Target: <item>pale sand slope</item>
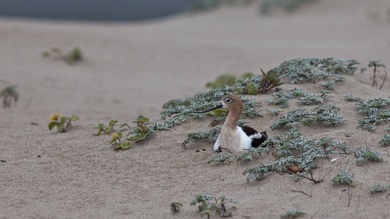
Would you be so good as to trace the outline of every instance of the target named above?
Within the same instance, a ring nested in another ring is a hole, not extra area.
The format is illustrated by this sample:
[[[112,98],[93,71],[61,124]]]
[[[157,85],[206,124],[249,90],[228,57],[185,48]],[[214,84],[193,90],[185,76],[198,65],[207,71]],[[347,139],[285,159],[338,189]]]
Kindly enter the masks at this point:
[[[272,161],[272,157],[263,156],[261,160],[246,164],[233,163],[227,166],[213,166],[206,162],[213,157],[210,144],[203,142],[194,144],[185,151],[180,147],[188,132],[208,129],[209,121],[191,122],[153,136],[150,140],[127,151],[115,152],[108,146],[109,136],[94,137],[94,124],[112,119],[131,122],[139,113],[158,120],[161,105],[169,99],[189,96],[204,90],[204,84],[222,73],[230,72],[238,75],[248,71],[259,72],[259,68],[270,69],[289,59],[301,57],[329,57],[358,59],[365,68],[369,60],[381,60],[389,67],[390,41],[390,26],[385,15],[389,5],[387,0],[366,1],[362,0],[329,0],[306,6],[294,14],[278,14],[268,17],[259,17],[255,7],[224,8],[213,12],[191,15],[147,23],[130,24],[88,24],[0,19],[0,89],[9,84],[17,84],[22,98],[12,109],[0,110],[0,159],[7,161],[0,164],[1,184],[0,218],[200,218],[197,209],[188,204],[196,194],[226,195],[238,201],[237,209],[233,211],[234,218],[277,218],[289,209],[300,209],[307,213],[306,218],[390,218],[387,195],[370,196],[369,189],[375,182],[390,183],[389,155],[386,148],[378,147],[378,142],[384,135],[383,126],[373,134],[356,128],[358,116],[352,104],[343,100],[345,94],[349,92],[367,99],[378,97],[388,98],[390,91],[390,77],[381,91],[370,86],[370,73],[357,73],[336,89],[329,101],[342,108],[341,113],[348,119],[344,125],[332,129],[300,127],[305,136],[316,139],[326,136],[344,140],[352,147],[364,147],[366,142],[373,149],[382,153],[385,162],[357,167],[353,156],[338,160],[333,167],[327,159],[319,163],[320,168],[313,173],[319,178],[334,168],[322,183],[316,185],[306,180],[295,182],[287,175],[274,174],[259,183],[247,184],[242,172],[245,168]],[[86,61],[71,67],[58,60],[41,58],[40,53],[54,46],[66,49],[79,46],[85,54]],[[82,117],[68,133],[60,134],[47,130],[47,123],[52,112]],[[248,121],[250,125],[274,135],[282,133],[268,128],[278,118],[265,113],[271,94],[255,96],[262,104],[263,118]],[[344,187],[333,187],[329,180],[344,168],[353,172],[355,185],[349,191],[350,199]],[[169,207],[171,201],[180,201],[184,206],[177,216],[171,214]],[[305,92],[319,92],[321,88],[316,83],[302,86]],[[311,198],[290,190],[300,190],[313,194]],[[294,85],[283,85],[282,89],[292,89]],[[283,112],[296,107],[295,102],[291,101],[291,107]],[[195,150],[203,148],[208,149],[196,154]],[[32,122],[40,124],[33,127]]]

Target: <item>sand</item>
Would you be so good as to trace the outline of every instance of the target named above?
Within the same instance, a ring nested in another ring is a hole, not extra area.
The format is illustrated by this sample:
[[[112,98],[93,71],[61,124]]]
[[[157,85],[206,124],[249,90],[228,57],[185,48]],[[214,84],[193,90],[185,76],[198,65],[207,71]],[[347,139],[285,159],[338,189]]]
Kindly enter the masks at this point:
[[[208,120],[187,123],[154,135],[147,142],[141,143],[126,151],[115,152],[109,146],[109,136],[94,137],[94,125],[114,119],[131,123],[140,113],[158,122],[162,104],[171,99],[187,97],[205,89],[204,84],[223,73],[241,74],[249,71],[259,73],[260,68],[267,70],[293,58],[326,57],[357,59],[366,68],[369,60],[380,60],[390,67],[390,26],[386,12],[389,8],[388,1],[328,0],[305,6],[295,13],[287,14],[278,12],[271,16],[259,16],[255,6],[224,7],[214,11],[195,14],[186,14],[162,20],[137,23],[80,23],[0,18],[0,88],[16,83],[21,99],[9,109],[0,109],[0,158],[1,190],[0,218],[201,218],[196,208],[188,204],[197,194],[226,195],[237,201],[236,208],[232,210],[233,218],[279,218],[286,210],[299,209],[307,213],[303,218],[390,218],[387,195],[370,195],[369,188],[377,182],[384,184],[390,182],[389,156],[386,148],[381,148],[378,143],[385,133],[383,126],[373,134],[356,128],[358,116],[352,103],[344,101],[344,95],[350,92],[365,99],[380,97],[387,98],[390,93],[390,76],[382,90],[371,87],[371,71],[349,77],[344,84],[337,87],[329,101],[339,106],[347,121],[341,126],[330,129],[319,127],[300,127],[304,135],[316,140],[326,136],[346,141],[351,147],[369,147],[381,153],[384,159],[382,163],[357,166],[353,157],[338,160],[332,165],[327,159],[319,162],[320,168],[314,172],[314,177],[325,178],[321,184],[314,184],[307,180],[293,181],[289,175],[274,174],[262,181],[248,184],[242,172],[246,167],[253,167],[271,161],[272,157],[264,155],[260,160],[245,164],[235,163],[220,166],[207,163],[214,155],[208,142],[200,142],[190,145],[185,151],[180,145],[189,132],[208,129]],[[54,46],[68,50],[76,46],[82,49],[86,60],[71,67],[61,60],[53,58],[42,58],[40,53]],[[270,125],[278,118],[266,113],[270,94],[256,96],[265,117],[248,120],[250,125],[260,130],[266,130],[270,136],[281,134],[280,130],[271,130]],[[49,116],[54,113],[81,117],[66,134],[48,130]],[[336,187],[331,184],[331,178],[345,168],[354,174],[354,187]],[[168,207],[172,201],[182,202],[183,206],[179,214],[173,215]],[[306,92],[318,92],[322,89],[315,83],[300,86]],[[285,84],[282,89],[290,89],[299,86]],[[305,191],[310,197],[291,190]],[[284,113],[297,106],[293,104]]]

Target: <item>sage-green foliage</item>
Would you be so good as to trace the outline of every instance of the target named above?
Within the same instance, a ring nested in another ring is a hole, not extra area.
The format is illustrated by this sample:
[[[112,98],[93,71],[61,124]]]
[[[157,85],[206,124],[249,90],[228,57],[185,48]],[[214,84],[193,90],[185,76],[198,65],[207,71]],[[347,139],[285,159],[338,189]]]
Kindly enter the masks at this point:
[[[316,105],[323,104],[326,100],[330,98],[329,94],[328,96],[327,93],[328,92],[324,92],[320,94],[316,93],[310,94],[312,93],[306,93],[301,97],[299,98],[298,103],[302,105]]]
[[[390,121],[390,100],[385,99],[381,98],[376,98],[369,100],[365,101],[361,101],[357,103],[356,104],[359,115],[360,114],[364,116],[363,118],[358,120],[359,125],[358,127],[362,128],[362,129],[370,131],[374,131],[378,125],[380,125],[386,123]]]
[[[115,132],[115,128],[114,127],[117,123],[119,121],[115,120],[110,120],[108,123],[108,125],[104,125],[103,123],[99,123],[93,128],[98,129],[98,131],[95,135],[94,133],[95,136],[99,136],[103,133],[105,134],[109,134],[113,132]]]
[[[236,157],[236,161],[240,162],[241,161],[251,161],[259,158],[261,154],[261,152],[266,150],[266,149],[260,146],[256,148],[253,148],[253,147],[247,150]]]
[[[256,167],[246,169],[242,174],[247,175],[247,181],[258,181],[263,179],[270,174],[274,172],[289,172],[287,166],[298,166],[299,170],[298,176],[299,175],[303,176],[316,167],[315,160],[319,158],[328,158],[330,153],[335,155],[347,153],[348,147],[345,142],[339,141],[329,138],[324,138],[317,142],[303,136],[295,127],[290,130],[282,134],[268,138],[262,145],[266,145],[266,148],[262,149],[275,157],[275,161],[268,164],[262,164]]]
[[[182,144],[184,148],[191,143],[195,142],[199,140],[206,140],[211,143],[211,142],[215,142],[217,140],[219,133],[221,129],[221,126],[216,126],[207,131],[200,131],[188,134],[186,139],[184,140]]]
[[[360,64],[355,60],[328,58],[307,58],[305,59],[294,59],[289,61],[283,62],[280,66],[270,70],[270,72],[274,72],[281,78],[286,78],[290,79],[292,84],[305,83],[309,82],[314,83],[321,80],[329,80],[342,81],[343,75],[353,75],[358,67],[355,65]]]
[[[209,161],[208,162],[208,163],[221,164],[227,165],[233,162],[235,158],[235,155],[231,153],[224,153],[226,154],[221,153],[216,155]]]
[[[55,127],[56,127],[58,132],[66,132],[69,128],[71,126],[71,122],[79,120],[79,117],[76,115],[69,117],[65,116],[61,116],[54,120],[51,119],[50,123],[48,125],[49,130],[51,130]]]
[[[305,213],[305,212],[302,211],[297,209],[292,209],[294,210],[289,210],[283,214],[282,213],[281,218],[286,219],[292,219],[300,217],[306,214]]]
[[[215,89],[216,88],[223,88],[227,86],[232,86],[234,85],[236,81],[236,77],[234,75],[228,74],[224,74],[217,77],[214,82],[208,82],[206,85],[207,88]]]
[[[346,101],[351,102],[359,102],[363,101],[362,98],[361,98],[357,96],[355,96],[350,93],[349,93],[344,97]]]
[[[316,123],[323,125],[327,127],[334,126],[343,123],[345,120],[342,115],[338,114],[339,108],[333,105],[320,105],[312,111],[300,108],[297,108],[288,112],[287,116],[283,116],[271,126],[272,129],[276,129],[291,128],[296,127],[300,124],[307,125],[312,125]]]
[[[305,95],[305,94],[301,88],[294,88],[293,90],[285,91],[279,90],[281,91],[276,91],[271,95],[275,97],[275,98],[268,100],[268,103],[274,105],[276,105],[282,108],[288,108],[289,106],[288,100],[295,98],[301,97]]]
[[[352,182],[353,175],[347,171],[343,170],[334,177],[333,177],[331,181],[333,185],[343,185],[352,186],[353,180]]]
[[[3,99],[3,109],[11,107],[12,103],[13,103],[17,102],[19,98],[19,94],[16,89],[16,85],[11,85],[13,86],[8,86],[3,89],[0,93],[0,97],[4,98]]]
[[[380,156],[379,152],[374,151],[370,149],[369,149],[356,148],[351,151],[354,155],[356,158],[357,165],[363,165],[366,161],[377,162],[382,162],[383,160],[384,159]]]
[[[171,202],[170,208],[173,213],[178,213],[183,205],[179,202]]]
[[[390,184],[385,185],[379,184],[381,183],[377,183],[372,187],[370,189],[370,193],[373,194],[382,193],[386,192],[390,190]]]
[[[383,139],[381,139],[380,143],[379,141],[380,146],[385,147],[386,147],[390,146],[390,134],[386,134]]]
[[[54,47],[51,50],[43,52],[42,55],[44,57],[49,57],[52,55],[53,55],[60,58],[61,59],[65,60],[69,65],[72,65],[83,60],[83,56],[81,51],[80,49],[76,47],[69,51],[70,52],[64,53],[61,49]]]
[[[211,195],[198,195],[191,201],[190,205],[197,205],[201,216],[206,215],[209,219],[213,211],[222,217],[228,217],[232,216],[231,212],[227,211],[226,206],[229,203],[235,204],[238,202],[236,202],[232,199],[225,196],[221,196],[217,198]]]

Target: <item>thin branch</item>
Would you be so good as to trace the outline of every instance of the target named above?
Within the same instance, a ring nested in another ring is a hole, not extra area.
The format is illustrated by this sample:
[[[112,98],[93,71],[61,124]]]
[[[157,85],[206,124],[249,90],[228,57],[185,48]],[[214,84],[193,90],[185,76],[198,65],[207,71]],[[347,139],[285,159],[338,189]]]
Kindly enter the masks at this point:
[[[385,81],[387,77],[387,73],[388,72],[384,71],[385,75],[382,83],[379,89],[381,90],[384,85]]]
[[[305,195],[311,198],[312,196],[312,194],[307,194],[306,192],[298,190],[290,190],[293,192],[300,193]]]

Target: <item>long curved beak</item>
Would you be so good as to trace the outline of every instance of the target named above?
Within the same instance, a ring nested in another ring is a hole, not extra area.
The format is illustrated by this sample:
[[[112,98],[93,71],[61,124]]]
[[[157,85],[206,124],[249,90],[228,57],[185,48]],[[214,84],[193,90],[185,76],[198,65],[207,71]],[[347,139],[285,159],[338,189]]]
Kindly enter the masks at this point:
[[[209,112],[216,109],[224,107],[222,106],[224,105],[219,105],[211,109],[203,111],[196,112],[192,111],[189,113],[204,113]]]

